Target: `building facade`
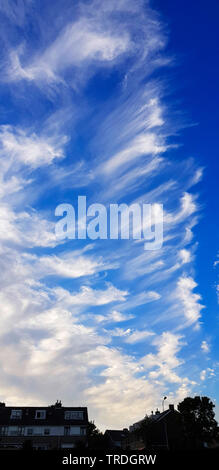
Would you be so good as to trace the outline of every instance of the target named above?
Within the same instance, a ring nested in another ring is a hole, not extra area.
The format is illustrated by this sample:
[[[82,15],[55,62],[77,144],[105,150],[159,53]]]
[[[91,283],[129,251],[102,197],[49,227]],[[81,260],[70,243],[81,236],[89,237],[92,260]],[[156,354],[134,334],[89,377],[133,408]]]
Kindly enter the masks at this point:
[[[88,411],[86,407],[63,407],[60,401],[54,405],[43,407],[8,407],[4,403],[0,403],[0,449],[15,449],[24,448],[28,446],[37,449],[47,450],[52,449],[73,448],[82,445],[87,446]]]

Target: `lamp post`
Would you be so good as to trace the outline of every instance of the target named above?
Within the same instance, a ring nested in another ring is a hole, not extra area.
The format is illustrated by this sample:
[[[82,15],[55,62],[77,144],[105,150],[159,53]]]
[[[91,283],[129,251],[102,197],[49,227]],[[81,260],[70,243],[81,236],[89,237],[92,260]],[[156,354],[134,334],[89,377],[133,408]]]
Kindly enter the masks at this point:
[[[167,398],[167,396],[164,396],[162,401],[162,405],[163,411],[164,413],[164,402]]]
[[[168,436],[167,429],[166,416],[164,419],[164,430],[166,445],[167,450],[169,450]],[[167,396],[164,396],[162,401],[163,413],[164,411],[164,402],[167,398]]]

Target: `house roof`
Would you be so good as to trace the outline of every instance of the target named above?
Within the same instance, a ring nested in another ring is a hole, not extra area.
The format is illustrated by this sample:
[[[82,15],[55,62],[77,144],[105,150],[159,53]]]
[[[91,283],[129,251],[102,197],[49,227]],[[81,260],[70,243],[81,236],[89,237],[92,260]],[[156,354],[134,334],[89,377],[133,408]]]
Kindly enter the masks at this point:
[[[157,422],[156,423],[160,421],[166,417],[170,414],[172,413],[179,414],[179,412],[177,410],[169,408],[170,409],[165,410],[165,411],[158,414],[152,415],[149,417],[152,418],[153,416],[153,422]]]
[[[178,414],[180,413],[176,410],[172,408],[170,408],[164,411],[165,412],[160,412],[156,414],[152,414],[148,417],[152,420],[153,423],[157,423],[164,419],[166,417],[170,414],[173,413]],[[143,423],[145,418],[144,418],[139,421],[133,424],[130,428],[136,428],[138,427]]]
[[[0,407],[0,426],[5,425],[19,426],[26,425],[36,426],[37,425],[77,425],[88,424],[88,418],[87,407],[56,407],[54,405],[50,406],[41,406],[29,407],[23,406],[7,407],[9,406]],[[83,419],[65,419],[65,411],[83,411]],[[11,410],[22,410],[22,417],[20,418],[11,419]],[[46,419],[35,419],[36,411],[46,410]]]
[[[170,409],[167,410],[158,414],[152,415],[149,417],[153,419],[153,422],[157,422],[162,420],[163,419],[172,412]]]

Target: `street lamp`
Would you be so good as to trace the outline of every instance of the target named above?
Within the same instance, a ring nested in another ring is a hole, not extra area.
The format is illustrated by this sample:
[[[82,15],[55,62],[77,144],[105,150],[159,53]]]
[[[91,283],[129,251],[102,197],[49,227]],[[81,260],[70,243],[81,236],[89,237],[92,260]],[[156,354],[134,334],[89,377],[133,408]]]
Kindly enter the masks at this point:
[[[163,411],[164,413],[164,402],[167,398],[167,396],[164,396],[162,401],[162,405]]]

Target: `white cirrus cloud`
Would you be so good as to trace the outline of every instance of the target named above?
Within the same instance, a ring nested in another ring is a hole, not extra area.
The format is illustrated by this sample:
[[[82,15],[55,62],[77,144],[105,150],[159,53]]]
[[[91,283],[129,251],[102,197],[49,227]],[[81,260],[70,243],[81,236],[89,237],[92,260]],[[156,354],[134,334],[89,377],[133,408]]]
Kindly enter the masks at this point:
[[[164,221],[167,223],[172,224],[176,224],[181,222],[185,220],[199,209],[198,208],[196,201],[195,203],[195,197],[191,194],[187,192],[186,192],[181,196],[180,201],[180,209],[171,213],[169,213],[165,214]]]
[[[179,256],[182,263],[182,264],[186,264],[190,262],[192,259],[191,252],[189,250],[185,249],[181,249],[179,252]]]
[[[125,322],[134,318],[136,317],[132,314],[125,314],[120,312],[116,310],[112,310],[114,311],[110,312],[106,315],[97,315],[93,316],[93,319],[98,323],[118,323]]]
[[[130,344],[134,344],[145,340],[145,339],[154,335],[154,333],[150,331],[144,330],[137,330],[135,331],[131,331],[127,338],[125,340],[126,343]]]
[[[89,276],[97,272],[107,269],[113,268],[113,264],[109,264],[104,262],[102,258],[86,254],[81,251],[75,251],[68,253],[69,252],[59,255],[47,255],[39,257],[31,255],[31,256],[26,255],[25,260],[31,264],[36,277],[41,278],[48,276],[58,276],[61,278],[78,278],[84,276]]]
[[[158,351],[157,354],[148,354],[141,359],[141,363],[143,364],[146,369],[153,369],[149,374],[151,379],[155,380],[160,377],[163,377],[167,381],[174,383],[179,383],[183,380],[180,376],[176,374],[175,369],[180,366],[184,362],[178,358],[177,354],[185,343],[182,342],[182,336],[169,332],[163,332],[162,334],[154,339],[153,344],[157,347]]]
[[[59,301],[63,301],[63,304],[70,306],[72,305],[79,306],[96,306],[105,305],[112,302],[121,301],[125,301],[129,291],[123,291],[118,289],[114,286],[108,282],[106,289],[94,289],[88,286],[81,286],[80,291],[71,293],[60,287],[54,288],[53,292],[54,292],[56,296]]]
[[[1,219],[0,238],[1,242],[7,245],[11,243],[25,247],[55,247],[58,243],[54,230],[54,224],[42,216],[42,214],[32,210],[28,212],[27,211],[19,212],[15,210],[8,204],[4,203],[0,203],[0,215]]]
[[[64,157],[63,148],[64,145],[67,141],[67,137],[63,136],[49,137],[39,136],[35,133],[30,131],[8,125],[0,126],[0,151],[3,158],[7,158],[7,168],[9,165],[8,158],[13,165],[23,164],[35,168],[39,167],[43,165],[48,165],[52,163],[54,159],[59,159]]]
[[[54,42],[50,45],[41,53],[36,56],[30,63],[25,66],[21,66],[21,51],[15,50],[11,52],[11,66],[8,78],[12,81],[24,79],[40,81],[45,80],[49,82],[58,82],[62,81],[61,75],[69,68],[83,66],[84,63],[95,62],[103,62],[112,61],[127,50],[129,45],[129,38],[127,34],[118,35],[105,31],[96,31],[87,20],[79,20],[78,22],[67,25]]]
[[[203,381],[204,381],[211,378],[215,376],[215,372],[213,368],[209,368],[202,370],[200,373],[200,380]]]
[[[206,342],[208,341],[203,340],[201,344],[201,348],[203,352],[207,354],[208,353],[210,352],[210,347],[208,343]]]
[[[199,294],[192,292],[197,286],[197,284],[192,277],[183,276],[179,278],[177,283],[176,298],[181,302],[183,310],[184,315],[187,321],[188,325],[194,324],[198,325],[198,321],[201,315],[201,311],[205,306],[200,303],[201,297]]]
[[[154,68],[160,65],[158,52],[164,48],[166,40],[160,24],[154,17],[152,11],[148,8],[143,9],[141,3],[134,8],[131,0],[111,2],[107,8],[101,0],[94,0],[85,5],[82,1],[78,2],[76,10],[79,14],[73,14],[71,9],[67,8],[68,12],[63,22],[63,12],[57,2],[54,9],[59,11],[61,19],[58,25],[54,22],[54,35],[46,34],[45,28],[40,30],[38,41],[38,47],[31,51],[31,45],[23,41],[16,47],[11,47],[7,52],[4,79],[12,82],[22,80],[34,81],[38,84],[45,84],[66,83],[65,74],[70,70],[72,78],[67,82],[79,86],[94,73],[96,66],[113,66],[118,60],[122,60],[124,52],[137,59],[133,71],[147,61],[148,68]],[[158,125],[162,122],[159,113],[154,112],[152,125]],[[7,7],[5,10],[12,19],[15,9]],[[121,14],[124,19],[121,24]],[[24,6],[20,10],[25,10]],[[132,15],[132,21],[129,20]]]
[[[149,155],[156,155],[165,152],[168,147],[160,142],[160,138],[155,134],[149,131],[148,133],[137,136],[134,140],[130,142],[128,146],[122,150],[121,150],[115,155],[109,158],[107,162],[103,164],[99,171],[107,174],[115,172],[120,167],[129,164],[129,165],[138,159],[142,156]]]

